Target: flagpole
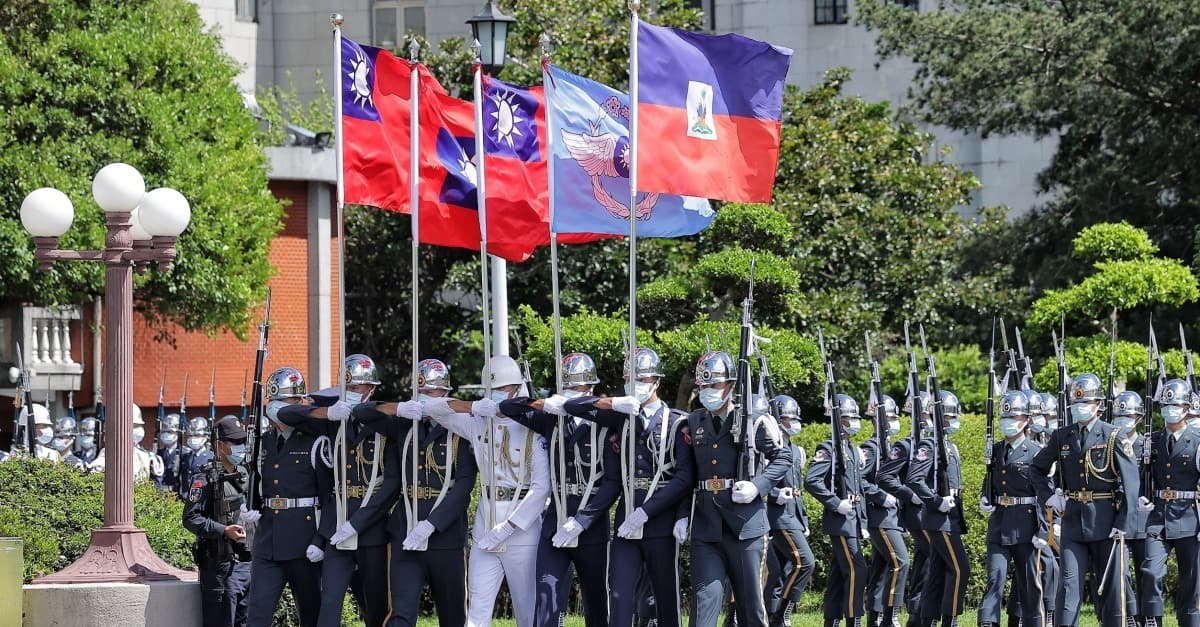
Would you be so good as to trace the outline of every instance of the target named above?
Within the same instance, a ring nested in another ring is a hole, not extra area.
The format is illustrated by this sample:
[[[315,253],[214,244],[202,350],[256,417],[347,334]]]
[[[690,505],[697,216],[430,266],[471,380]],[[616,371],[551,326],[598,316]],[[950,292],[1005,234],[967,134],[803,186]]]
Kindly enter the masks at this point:
[[[346,389],[345,371],[344,245],[344,194],[342,100],[342,59],[341,55],[342,37],[341,28],[345,18],[335,13],[330,16],[334,37],[334,115],[337,140],[335,144],[337,231],[338,245],[338,302],[339,340],[339,400],[344,401]],[[339,424],[334,446],[338,460],[334,468],[334,486],[337,527],[341,527],[347,520],[347,496],[345,488],[346,446],[345,421]],[[357,546],[356,534],[335,547],[353,551]]]
[[[418,367],[419,355],[419,292],[418,287],[419,265],[419,199],[420,177],[419,154],[419,44],[415,38],[409,43],[410,69],[410,167],[411,273],[411,399],[416,400],[419,395]],[[419,470],[419,429],[415,427],[410,429],[411,455],[412,492],[403,496],[408,500],[411,514],[406,516],[407,530],[411,532],[419,518],[418,486],[420,481]]]
[[[485,166],[485,149],[483,136],[482,95],[482,76],[481,45],[478,40],[474,40],[471,47],[473,54],[473,73],[475,152],[477,163],[477,200],[480,228],[480,246],[484,365],[482,370],[485,398],[490,398],[492,387],[490,364],[492,353],[491,347],[488,272]],[[494,416],[485,416],[487,436],[486,467],[483,473],[488,492],[486,500],[485,519],[489,531],[496,525],[495,486],[495,469]]]
[[[636,359],[637,349],[636,323],[637,247],[637,178],[638,86],[638,64],[637,49],[639,0],[630,0],[628,4],[631,22],[630,61],[630,165],[629,176],[630,186],[629,218],[630,222],[629,243],[629,367],[630,378],[626,393],[630,395],[635,388],[638,375]],[[630,480],[636,476],[636,427],[632,416],[626,428],[628,436],[626,441]],[[626,518],[633,512],[633,498],[626,498]],[[641,537],[640,532],[629,538],[634,539]]]

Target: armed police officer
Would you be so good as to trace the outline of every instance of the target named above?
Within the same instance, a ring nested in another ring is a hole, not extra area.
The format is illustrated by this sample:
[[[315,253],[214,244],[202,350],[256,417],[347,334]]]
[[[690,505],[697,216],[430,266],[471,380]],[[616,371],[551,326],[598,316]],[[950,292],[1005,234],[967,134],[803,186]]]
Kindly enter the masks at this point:
[[[1069,388],[1070,412],[1074,424],[1060,428],[1052,434],[1048,443],[1035,457],[1032,465],[1035,472],[1048,476],[1057,462],[1061,486],[1052,492],[1049,485],[1039,484],[1037,495],[1061,517],[1061,587],[1054,620],[1061,626],[1077,625],[1083,597],[1083,582],[1087,573],[1095,573],[1104,585],[1099,594],[1097,613],[1106,625],[1124,625],[1127,614],[1125,601],[1129,593],[1125,535],[1132,522],[1132,514],[1139,490],[1139,479],[1131,445],[1120,442],[1120,430],[1099,419],[1105,395],[1100,378],[1088,372],[1075,377]]]
[[[203,620],[204,627],[241,627],[247,624],[248,592],[251,573],[251,555],[247,539],[249,534],[244,516],[248,477],[244,464],[246,432],[234,417],[226,417],[216,424],[217,435],[216,456],[191,482],[183,514],[183,525],[197,537],[195,555],[201,583]]]
[[[390,543],[389,588],[391,613],[385,624],[389,627],[409,627],[417,623],[423,589],[428,584],[440,625],[462,625],[466,623],[466,566],[464,558],[467,535],[467,510],[477,478],[477,463],[469,441],[434,422],[423,412],[423,403],[447,396],[452,390],[449,369],[440,359],[424,359],[417,364],[418,395],[416,399],[396,404],[367,402],[354,407],[353,414],[362,424],[383,433],[389,440],[399,443],[400,463],[388,471],[398,475],[401,486],[400,503],[395,506],[386,524]]]
[[[782,432],[780,446],[790,449],[792,457],[791,466],[768,495],[768,515],[770,530],[764,598],[771,627],[790,627],[792,614],[815,570],[815,558],[808,541],[809,522],[802,495],[806,455],[804,449],[791,442],[791,438],[800,432],[800,409],[794,398],[781,394],[770,401],[778,410]]]

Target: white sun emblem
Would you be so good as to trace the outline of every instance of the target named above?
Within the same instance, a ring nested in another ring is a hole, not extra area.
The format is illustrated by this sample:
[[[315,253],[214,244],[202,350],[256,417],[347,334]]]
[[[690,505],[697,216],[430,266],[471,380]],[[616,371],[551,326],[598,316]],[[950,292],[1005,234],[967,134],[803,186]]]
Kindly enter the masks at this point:
[[[366,104],[373,107],[373,99],[368,80],[370,68],[368,61],[361,50],[355,50],[355,58],[351,60],[352,70],[346,75],[350,79],[349,89],[353,96],[353,100],[356,105]]]
[[[511,92],[504,92],[494,93],[491,97],[492,102],[496,105],[496,111],[491,114],[495,121],[492,130],[498,140],[506,142],[510,148],[515,147],[513,136],[523,136],[517,124],[526,121],[521,116],[520,106],[513,101],[515,95]]]
[[[458,166],[463,176],[469,180],[473,185],[477,185],[477,168],[473,159],[469,158],[460,145],[459,149]]]

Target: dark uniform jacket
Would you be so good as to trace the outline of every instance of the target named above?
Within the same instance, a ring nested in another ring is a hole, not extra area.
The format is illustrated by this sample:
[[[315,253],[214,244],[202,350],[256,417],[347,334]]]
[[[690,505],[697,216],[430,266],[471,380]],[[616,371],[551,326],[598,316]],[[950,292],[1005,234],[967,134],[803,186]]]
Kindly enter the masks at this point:
[[[706,409],[699,409],[688,416],[697,479],[699,483],[739,479],[739,461],[742,461],[747,438],[753,438],[757,470],[754,476],[745,478],[757,487],[760,496],[747,503],[735,503],[732,499],[732,486],[717,490],[696,488],[692,519],[692,539],[708,542],[719,542],[722,538],[724,527],[743,540],[766,535],[769,530],[765,497],[769,497],[770,490],[792,467],[792,452],[790,447],[776,445],[777,427],[771,418],[757,422],[757,428],[744,434],[742,443],[734,443],[731,431],[735,417],[731,414],[723,418],[719,429],[714,426],[714,415]]]
[[[320,512],[320,500],[332,487],[331,469],[314,459],[313,449],[317,438],[312,434],[294,430],[285,440],[277,428],[272,428],[263,433],[261,448],[261,464],[262,506],[255,533],[253,550],[256,555],[267,560],[282,561],[305,558],[306,547],[311,544],[323,549],[328,538],[319,536],[317,523]],[[271,499],[299,499],[318,498],[318,505],[277,509],[271,507]]]
[[[177,482],[178,492],[181,498],[186,498],[189,489],[193,481],[193,475],[198,474],[201,468],[208,464],[213,458],[213,453],[211,449],[205,448],[198,452],[185,447],[181,449]]]
[[[417,495],[418,519],[429,521],[437,531],[427,540],[429,550],[460,549],[466,545],[467,531],[467,510],[477,478],[477,464],[469,441],[451,434],[443,427],[426,418],[416,423],[409,419],[386,415],[376,409],[378,402],[358,404],[352,413],[364,426],[383,434],[400,449],[398,462],[385,469],[401,487],[399,499],[411,499],[413,491],[411,442],[404,444],[414,424],[418,424]],[[388,520],[387,528],[394,550],[398,550],[408,533],[408,513],[403,501],[396,504]],[[448,463],[448,438],[453,448],[453,463],[449,478],[444,476]],[[438,496],[443,490],[445,495],[435,509]]]
[[[161,458],[163,463],[163,474],[161,478],[161,486],[166,490],[178,494],[179,492],[179,483],[181,471],[181,463],[182,450],[180,446],[176,445],[171,447],[163,447],[158,450],[158,454]]]
[[[1137,507],[1133,507],[1130,518],[1131,524],[1126,530],[1127,540],[1143,540],[1147,538],[1147,532],[1149,517],[1149,512],[1140,511]],[[1142,449],[1145,439],[1139,434],[1135,434],[1130,439],[1130,443],[1134,452],[1134,461],[1138,468],[1138,476],[1141,477],[1142,455]],[[1051,480],[1057,479],[1057,475],[1054,475]],[[1153,497],[1149,500],[1153,501]]]
[[[671,537],[675,522],[695,485],[696,477],[689,429],[685,415],[671,409],[662,403],[646,428],[639,416],[631,417],[616,411],[596,409],[594,405],[597,398],[584,396],[568,400],[564,406],[567,412],[593,422],[608,429],[604,462],[606,484],[601,490],[615,490],[621,494],[614,521],[616,527],[623,523],[625,514],[621,464],[622,426],[631,419],[635,429],[635,479],[650,482],[658,472],[658,453],[665,450],[665,463],[670,467],[663,472],[655,491],[647,498],[647,489],[640,487],[634,491],[634,507],[642,507],[649,519],[642,528],[642,538]],[[609,508],[604,503],[608,496],[592,500],[575,518],[585,529],[596,523],[597,517],[607,517]],[[667,420],[666,442],[659,442],[659,428]]]
[[[792,460],[789,467],[775,487],[771,490],[767,505],[768,519],[771,530],[787,530],[803,534],[808,531],[809,522],[803,500],[803,456],[799,447],[789,442],[787,446],[791,453]],[[776,500],[780,490],[786,488],[792,488],[794,499],[781,506]]]
[[[806,490],[823,504],[822,529],[828,535],[861,538],[867,535],[867,514],[863,499],[862,458],[857,446],[845,439],[840,454],[845,474],[837,478],[832,440],[827,440],[818,446],[809,465],[805,481]],[[853,505],[851,511],[846,515],[839,514],[836,510],[842,499],[839,492]]]
[[[237,466],[233,472],[227,472],[223,464],[213,459],[212,464],[219,464],[220,483],[210,482],[209,465],[194,475],[184,506],[183,517],[183,526],[196,535],[196,559],[198,563],[218,561],[225,562],[236,560],[245,562],[250,560],[250,550],[245,541],[232,541],[224,536],[227,526],[237,523],[241,507],[246,501],[248,474],[243,466]],[[218,515],[218,506],[223,512]]]
[[[899,503],[898,517],[905,530],[914,533],[921,529],[920,519],[921,505],[912,503],[914,493],[905,483],[909,473],[909,466],[912,453],[912,438],[909,436],[893,442],[887,457],[876,471],[875,484],[898,499]]]
[[[383,546],[388,542],[385,521],[400,492],[399,475],[388,471],[388,467],[400,463],[397,443],[391,438],[384,439],[382,450],[376,451],[374,430],[354,419],[346,420],[346,465],[344,479],[345,487],[350,490],[364,490],[371,478],[372,461],[381,455],[375,490],[368,500],[361,496],[350,496],[346,502],[346,517],[357,533],[359,546]],[[312,407],[303,405],[290,405],[280,409],[278,416],[280,421],[298,430],[329,438],[331,452],[341,422],[312,418],[308,415]],[[328,539],[337,531],[335,495],[331,492],[322,496],[323,513],[319,530],[322,537]],[[335,455],[334,464],[340,463]]]
[[[899,497],[893,497],[897,500],[890,508],[885,505],[889,493],[880,486],[878,482],[880,468],[885,460],[879,453],[879,440],[873,437],[867,440],[859,447],[863,458],[864,469],[862,474],[863,492],[867,507],[868,530],[877,528],[899,530],[903,529],[899,517],[899,509],[902,502]],[[887,455],[891,447],[883,453]]]
[[[996,509],[989,517],[987,536],[987,542],[1007,546],[1032,542],[1033,537],[1047,538],[1047,524],[1044,514],[1044,508],[1038,503],[1005,505],[1005,500],[1010,498],[1021,499],[1037,498],[1039,484],[1043,484],[1043,491],[1051,484],[1049,478],[1032,471],[1032,460],[1043,447],[1024,436],[1012,447],[1004,439],[993,445],[994,470],[990,478],[995,498],[991,504]],[[989,481],[986,475],[984,481]]]
[[[1197,468],[1197,454],[1200,447],[1200,432],[1185,428],[1171,445],[1169,453],[1167,445],[1170,432],[1165,430],[1155,431],[1151,437],[1155,495],[1145,495],[1155,506],[1148,516],[1147,534],[1171,540],[1195,536],[1200,529],[1198,518],[1196,492],[1200,483],[1200,472]],[[1172,492],[1191,492],[1191,496],[1170,494]]]
[[[560,490],[563,483],[571,487],[564,505],[563,519],[574,516],[579,524],[583,526],[577,515],[591,474],[591,463],[595,461],[597,474],[591,487],[591,493],[588,499],[589,523],[577,539],[580,545],[607,543],[609,536],[609,518],[606,514],[621,493],[619,482],[604,481],[606,466],[612,459],[606,460],[605,450],[608,446],[609,429],[588,420],[579,425],[572,416],[561,420],[564,427],[565,464],[555,443],[555,433],[559,425],[559,416],[533,409],[530,398],[517,398],[500,402],[500,412],[542,436],[549,446],[548,456],[553,479],[551,491]],[[541,535],[543,539],[550,539],[557,533],[559,517],[556,510],[543,517]],[[551,508],[557,506],[553,496],[550,501]],[[565,476],[559,476],[560,469],[565,469]],[[596,442],[596,450],[592,449],[593,438]],[[619,466],[619,454],[615,463]]]
[[[962,511],[962,484],[961,461],[957,446],[948,440],[944,442],[947,461],[945,473],[949,494],[955,497],[956,505],[947,512],[940,512],[941,496],[934,490],[935,482],[935,462],[938,457],[934,439],[928,438],[921,441],[911,462],[906,486],[922,500],[923,504],[921,511],[921,528],[927,531],[950,531],[964,534],[967,530]]]
[[[1064,492],[1081,497],[1068,499],[1061,523],[1063,541],[1092,542],[1107,539],[1113,529],[1126,530],[1132,524],[1140,482],[1131,444],[1122,440],[1116,427],[1095,419],[1081,448],[1079,437],[1081,425],[1073,424],[1056,430],[1051,436],[1049,442],[1035,457],[1032,464],[1035,472],[1046,475],[1057,462]],[[1044,503],[1052,494],[1052,488],[1039,483],[1038,496]],[[1103,498],[1089,498],[1089,494],[1110,495]]]

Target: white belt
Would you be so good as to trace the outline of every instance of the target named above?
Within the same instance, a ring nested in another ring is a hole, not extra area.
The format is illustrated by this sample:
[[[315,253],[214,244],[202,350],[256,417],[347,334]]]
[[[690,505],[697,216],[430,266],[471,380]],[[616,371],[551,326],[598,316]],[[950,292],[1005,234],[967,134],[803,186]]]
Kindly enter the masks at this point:
[[[1191,500],[1197,498],[1197,491],[1162,490],[1156,491],[1157,498],[1165,500]]]
[[[1004,507],[1026,505],[1033,505],[1038,503],[1036,497],[1020,497],[998,496],[997,499],[997,505]]]
[[[732,488],[732,487],[736,480],[730,479],[714,478],[698,482],[698,490],[717,492]]]
[[[274,510],[278,510],[295,508],[316,506],[318,503],[318,497],[290,498],[280,498],[270,498],[266,499],[266,508]]]

